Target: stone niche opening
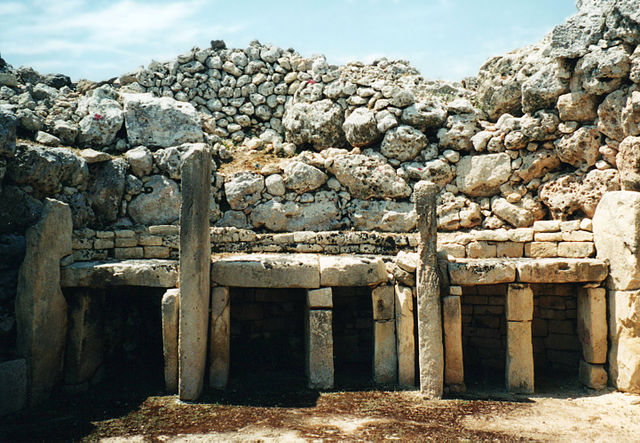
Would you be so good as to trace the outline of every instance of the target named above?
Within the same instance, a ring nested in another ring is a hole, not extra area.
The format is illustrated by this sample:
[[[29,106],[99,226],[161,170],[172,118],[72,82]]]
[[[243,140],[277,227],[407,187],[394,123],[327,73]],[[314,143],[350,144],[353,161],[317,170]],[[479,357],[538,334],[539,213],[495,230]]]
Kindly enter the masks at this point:
[[[305,367],[305,323],[306,291],[302,289],[276,289],[231,287],[229,295],[230,303],[230,359],[229,382],[230,386],[250,386],[288,389],[306,386]]]
[[[373,381],[373,371],[374,341],[373,332],[373,314],[371,289],[367,287],[333,287],[333,337],[335,381],[337,387],[346,388],[371,385]]]
[[[580,364],[580,344],[577,333],[577,286],[570,284],[532,284],[534,310],[531,325],[536,386],[542,387],[567,380],[577,378]],[[505,373],[507,338],[507,324],[505,307],[508,285],[483,285],[463,287],[462,304],[462,325],[465,381],[468,385],[501,386],[505,383]]]
[[[155,393],[164,391],[163,358],[161,316],[161,299],[165,290],[161,288],[124,286],[105,289],[65,288],[64,293],[68,303],[69,317],[64,373],[64,385],[66,390],[73,392],[82,392],[93,386],[105,388],[109,392],[120,392],[126,395],[134,395],[138,393]]]

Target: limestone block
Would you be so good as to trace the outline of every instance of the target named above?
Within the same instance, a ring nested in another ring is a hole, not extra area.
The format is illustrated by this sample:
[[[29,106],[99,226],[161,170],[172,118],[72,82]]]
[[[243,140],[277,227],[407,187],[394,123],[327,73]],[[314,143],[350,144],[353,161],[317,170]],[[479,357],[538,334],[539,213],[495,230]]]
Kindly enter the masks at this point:
[[[307,307],[314,309],[323,308],[333,308],[332,288],[319,288],[319,289],[307,290]]]
[[[398,382],[400,386],[411,387],[415,386],[415,346],[414,323],[414,304],[413,289],[405,286],[395,285],[395,311],[396,333],[396,340],[398,367]]]
[[[627,290],[640,289],[640,193],[631,191],[606,192],[598,205],[592,221],[594,240],[598,259],[608,259],[610,263],[610,280],[609,287],[616,290]]]
[[[228,287],[215,287],[211,289],[211,320],[210,333],[209,356],[210,365],[209,370],[209,386],[216,389],[224,389],[228,382],[230,359],[230,299]]]
[[[99,290],[78,289],[69,293],[67,297],[68,307],[68,323],[67,342],[65,356],[64,379],[65,385],[78,385],[89,381],[103,362],[104,312],[104,294]]]
[[[47,399],[55,386],[61,379],[63,369],[67,327],[67,304],[60,288],[60,259],[72,253],[72,220],[69,206],[57,200],[46,199],[40,220],[26,231],[26,250],[25,257],[19,271],[16,302],[17,350],[27,360],[29,395],[30,405],[35,405]]]
[[[535,242],[525,243],[525,256],[528,257],[558,257],[557,246],[557,242],[543,242],[533,241]]]
[[[534,368],[532,338],[531,322],[527,321],[523,322],[517,322],[507,321],[507,345],[506,368],[506,387],[509,392],[516,393],[530,394],[534,392]]]
[[[169,289],[162,297],[161,307],[162,325],[165,388],[168,393],[178,393],[178,368],[179,364],[178,359],[179,303],[179,289]]]
[[[509,283],[516,280],[516,267],[515,263],[503,260],[493,259],[487,259],[471,260],[459,259],[454,262],[448,262],[449,275],[451,284],[463,286],[488,285],[492,284]]]
[[[417,268],[418,257],[416,253],[401,251],[396,255],[396,264],[401,268],[406,271],[414,274]]]
[[[179,339],[178,343],[179,360],[178,392],[181,400],[192,401],[198,399],[203,389],[206,365],[207,343],[209,318],[211,251],[209,220],[209,209],[211,186],[211,155],[206,145],[194,145],[183,155],[182,174],[182,191],[183,195],[180,218],[180,260],[179,269],[180,292]]]
[[[318,288],[320,284],[320,275],[317,255],[309,254],[252,254],[248,255],[239,254],[213,258],[211,269],[212,281],[222,286],[237,287],[278,288]]]
[[[595,251],[594,242],[559,242],[558,245],[558,256],[563,257],[579,258],[584,257],[588,257],[592,255]]]
[[[606,290],[603,288],[579,288],[577,300],[577,333],[582,346],[582,352],[583,358],[587,363],[594,364],[605,364],[607,356],[607,323],[606,300]]]
[[[334,381],[333,348],[332,317],[332,311],[328,310],[308,310],[306,322],[306,370],[308,381],[308,385],[310,389],[333,389]]]
[[[380,320],[374,322],[374,363],[373,368],[374,382],[380,384],[393,384],[397,382],[397,362],[397,352],[396,343],[395,324],[395,320]]]
[[[442,299],[445,360],[445,384],[455,391],[464,390],[464,374],[463,359],[462,336],[462,319],[461,296],[447,296]]]
[[[603,365],[596,365],[588,363],[583,360],[581,360],[579,368],[579,379],[582,384],[589,388],[599,390],[606,388],[607,382],[607,373]]]
[[[320,277],[320,285],[327,287],[343,286],[352,287],[376,285],[387,281],[388,277],[385,265],[381,258],[377,257],[357,256],[330,256],[324,255],[319,257]]]
[[[620,390],[629,392],[640,393],[640,291],[611,291],[607,296],[609,319],[608,318],[610,347],[608,360],[609,368],[609,375],[613,385]]]
[[[533,318],[533,292],[529,284],[509,284],[506,301],[506,319],[509,321],[531,321]]]
[[[395,315],[394,308],[394,287],[386,285],[375,287],[372,292],[373,320],[389,320],[393,319]]]
[[[18,359],[0,363],[0,417],[23,409],[27,403],[27,363],[25,359]]]
[[[514,258],[523,257],[524,243],[516,242],[510,242],[503,242],[497,243],[496,248],[497,246],[496,255],[498,257],[505,257]]]
[[[111,286],[139,286],[169,288],[176,287],[178,280],[178,266],[175,260],[145,259],[141,260],[126,260],[118,262],[76,262],[61,269],[61,287],[80,287],[103,288]]]
[[[598,282],[602,281],[607,277],[608,271],[608,267],[606,263],[601,260],[593,259],[553,258],[542,258],[534,260],[521,260],[516,263],[517,273],[519,282],[528,283],[565,283],[588,282]]]

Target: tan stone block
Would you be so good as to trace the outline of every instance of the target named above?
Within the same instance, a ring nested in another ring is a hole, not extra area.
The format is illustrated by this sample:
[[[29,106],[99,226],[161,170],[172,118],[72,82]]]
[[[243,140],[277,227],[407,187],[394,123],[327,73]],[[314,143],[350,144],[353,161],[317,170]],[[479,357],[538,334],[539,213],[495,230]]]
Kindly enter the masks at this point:
[[[170,257],[170,248],[163,246],[144,246],[144,258],[155,259],[161,259]]]
[[[358,256],[319,256],[320,280],[320,285],[325,287],[344,286],[366,286],[379,284],[387,281],[388,277],[385,265],[381,258],[377,258]]]
[[[394,306],[394,302],[395,298],[394,293],[394,287],[389,285],[376,286],[372,291],[373,320],[390,320],[395,317]]]
[[[229,287],[215,287],[211,289],[211,317],[210,332],[209,355],[209,386],[215,389],[224,389],[228,382],[230,358],[230,310]]]
[[[593,219],[586,218],[584,219],[582,219],[580,223],[580,229],[586,231],[592,232],[593,227],[592,220]]]
[[[580,229],[581,220],[571,220],[569,221],[561,221],[560,224],[560,230],[564,232],[571,231],[576,231]]]
[[[610,346],[608,362],[609,366],[609,375],[613,385],[620,390],[628,392],[640,393],[640,320],[640,291],[612,291],[607,295],[609,319],[608,318]]]
[[[603,288],[582,288],[578,291],[577,306],[577,328],[578,336],[582,345],[582,349],[583,359],[587,362],[593,364],[605,364],[607,355],[607,333],[606,290]]]
[[[533,317],[533,292],[529,284],[509,284],[506,299],[506,319],[509,321],[531,321]]]
[[[462,296],[463,292],[463,290],[461,286],[449,286],[449,295],[454,296]]]
[[[418,260],[418,254],[411,252],[400,251],[396,257],[396,264],[401,268],[407,272],[411,273],[415,273],[417,268]]]
[[[75,250],[79,250],[92,249],[93,247],[94,240],[90,238],[83,238],[73,237],[72,240],[72,249]]]
[[[448,296],[443,298],[443,323],[444,339],[445,361],[445,372],[444,376],[446,385],[455,385],[458,392],[464,384],[463,349],[462,346],[462,319],[461,298],[458,296]]]
[[[398,375],[397,368],[398,363],[396,343],[395,324],[395,320],[376,320],[374,324],[374,382],[380,384],[396,384]]]
[[[451,284],[463,286],[469,286],[495,284],[515,282],[516,278],[516,264],[507,261],[496,259],[483,259],[475,260],[464,259],[457,261],[448,263],[448,267]]]
[[[497,248],[495,244],[489,243],[485,241],[474,241],[469,243],[466,247],[466,253],[467,257],[472,258],[491,258],[496,257]]]
[[[143,247],[129,247],[125,248],[114,248],[114,258],[121,260],[124,259],[139,259],[144,257],[144,251]]]
[[[514,242],[503,242],[497,243],[497,247],[496,256],[501,257],[518,258],[523,256],[524,243]]]
[[[516,229],[508,230],[509,234],[509,240],[516,242],[521,242],[521,243],[533,241],[534,235],[534,230],[531,228],[518,228]]]
[[[453,243],[441,244],[441,249],[445,251],[449,255],[456,258],[462,258],[466,257],[466,249],[464,245]]]
[[[138,244],[142,246],[162,246],[163,242],[162,236],[156,235],[143,234],[138,237]]]
[[[516,393],[530,394],[534,392],[534,369],[531,322],[519,322],[507,321],[507,342],[506,365],[506,387],[509,392]]]
[[[583,231],[577,230],[579,231],[563,232],[562,235],[562,241],[581,242],[593,242],[593,233],[587,231]]]
[[[113,231],[96,231],[96,237],[100,239],[111,239],[111,240],[115,238],[115,235]]]
[[[135,231],[127,229],[120,229],[122,230],[118,230],[114,231],[115,237],[118,238],[134,238],[136,234],[135,235]]]
[[[557,257],[557,242],[532,242],[525,244],[525,256],[528,257],[544,258],[545,257]]]
[[[148,230],[149,234],[156,235],[175,235],[179,234],[179,226],[175,225],[155,225],[153,226],[149,226]]]
[[[116,236],[115,242],[115,246],[118,247],[125,248],[138,246],[137,238],[133,237],[118,237]]]
[[[541,258],[536,260],[525,260],[519,261],[516,265],[518,277],[518,281],[529,283],[564,283],[587,282],[601,282],[606,278],[608,271],[608,267],[606,263],[600,260],[595,259],[557,258]]]
[[[500,229],[492,230],[471,231],[471,233],[475,239],[475,240],[480,241],[490,241],[503,242],[509,240],[509,234],[507,230],[503,228]]]
[[[563,233],[561,232],[536,232],[534,236],[534,241],[537,242],[553,242],[562,241],[563,239]]]
[[[161,312],[162,318],[163,353],[164,361],[164,369],[165,387],[168,393],[177,393],[178,389],[178,339],[179,317],[179,289],[168,289],[162,297]]]
[[[309,388],[314,389],[333,389],[334,381],[333,348],[332,317],[332,310],[308,310],[306,322],[306,370]]]
[[[93,243],[93,248],[96,249],[111,249],[115,247],[115,243],[113,239],[108,239],[96,238]]]
[[[560,230],[560,225],[561,221],[557,220],[542,220],[538,221],[535,221],[533,225],[533,230],[537,232],[554,232]]]
[[[321,308],[333,308],[332,288],[320,288],[318,289],[313,289],[307,290],[307,307],[314,309]]]
[[[591,256],[595,252],[595,248],[593,242],[559,242],[558,245],[558,256],[563,257],[570,257],[574,258],[587,257]]]
[[[604,365],[593,365],[581,360],[579,368],[579,379],[582,384],[589,388],[599,390],[606,388],[608,379],[606,370],[604,369]]]
[[[395,285],[395,303],[396,339],[398,366],[398,382],[401,386],[410,387],[415,386],[415,346],[414,323],[414,302],[413,289],[405,286]]]

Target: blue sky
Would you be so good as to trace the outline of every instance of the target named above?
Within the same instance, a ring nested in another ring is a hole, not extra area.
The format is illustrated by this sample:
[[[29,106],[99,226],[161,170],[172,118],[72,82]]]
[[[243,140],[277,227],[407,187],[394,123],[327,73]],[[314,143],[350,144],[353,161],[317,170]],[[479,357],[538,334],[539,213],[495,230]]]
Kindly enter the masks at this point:
[[[103,80],[148,64],[152,60],[167,61],[195,46],[206,47],[211,39],[224,39],[229,47],[246,47],[253,39],[287,48],[292,47],[304,56],[324,53],[330,63],[341,64],[351,60],[371,61],[380,56],[407,59],[427,78],[458,80],[467,75],[474,75],[486,58],[538,41],[557,24],[576,11],[574,0],[326,0],[319,1],[187,0],[172,1],[150,0],[0,0],[0,54],[13,66],[30,65],[42,73],[62,72],[76,79]]]

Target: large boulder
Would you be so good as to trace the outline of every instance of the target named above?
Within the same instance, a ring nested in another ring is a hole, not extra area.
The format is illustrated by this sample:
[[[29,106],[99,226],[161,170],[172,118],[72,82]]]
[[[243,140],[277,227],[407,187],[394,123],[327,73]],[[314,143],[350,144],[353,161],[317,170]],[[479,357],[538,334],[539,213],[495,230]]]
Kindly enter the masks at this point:
[[[558,157],[562,162],[567,163],[577,168],[583,167],[585,169],[594,165],[599,157],[599,149],[601,145],[601,135],[595,126],[586,126],[580,128],[569,136],[564,137],[556,142],[556,150]]]
[[[629,88],[623,88],[608,94],[598,108],[598,121],[597,126],[598,130],[610,138],[621,142],[625,136],[622,123],[622,111],[626,104]]]
[[[378,201],[368,201],[356,199],[352,201],[348,209],[355,230],[372,231],[399,232],[410,232],[415,228],[417,220],[414,204],[406,202]]]
[[[447,110],[440,102],[436,101],[427,102],[423,101],[419,101],[403,110],[401,117],[403,123],[424,130],[436,128],[440,127],[445,121],[447,117]]]
[[[134,222],[145,225],[155,225],[170,224],[177,220],[180,216],[181,194],[178,186],[176,182],[162,175],[153,175],[145,184],[145,192],[132,199],[128,206],[129,214]]]
[[[104,86],[93,91],[93,95],[81,98],[78,105],[78,113],[83,116],[79,124],[79,132],[77,141],[82,145],[103,146],[112,144],[123,124],[123,112],[122,107],[116,99],[116,93],[109,87]]]
[[[551,34],[551,49],[550,54],[553,57],[570,58],[578,58],[587,53],[589,47],[596,44],[602,37],[605,23],[605,11],[602,10],[600,3],[590,2],[580,2],[582,7],[578,13],[570,17],[562,24],[555,27]]]
[[[557,63],[550,63],[543,66],[523,83],[521,88],[522,94],[522,111],[526,113],[536,111],[542,109],[553,108],[559,96],[568,91],[568,79],[565,70]]]
[[[591,95],[581,91],[561,95],[558,99],[557,103],[560,119],[564,121],[568,121],[589,122],[594,120],[597,116],[597,106],[598,102],[596,96]]]
[[[191,103],[178,101],[168,97],[157,98],[149,94],[124,94],[124,116],[126,129],[130,144],[134,146],[139,145],[165,147],[175,146],[184,143],[195,143],[202,142],[204,134],[198,113]]]
[[[340,226],[340,212],[336,204],[337,196],[334,192],[318,192],[315,196],[315,201],[311,203],[300,203],[292,201],[281,202],[274,200],[270,200],[255,207],[250,214],[250,222],[254,228],[265,228],[272,231],[281,232],[288,232],[309,230],[314,231],[322,231],[335,229]]]
[[[143,177],[151,173],[153,166],[153,156],[150,150],[144,146],[139,146],[139,147],[129,150],[125,153],[125,157],[129,163],[132,172],[138,177]]]
[[[587,93],[595,95],[602,95],[613,91],[619,88],[622,84],[623,79],[628,76],[630,69],[630,62],[629,55],[622,45],[609,48],[592,47],[586,55],[578,61],[574,73],[575,81],[580,82],[582,87]]]
[[[627,98],[626,106],[622,110],[621,117],[624,134],[628,136],[635,136],[640,135],[640,91],[633,90]]]
[[[227,200],[232,209],[237,210],[244,210],[250,205],[257,203],[260,199],[265,186],[265,181],[262,175],[247,171],[241,172],[235,174],[225,181],[224,188]]]
[[[547,172],[556,169],[561,165],[555,150],[541,149],[523,156],[521,165],[513,174],[521,178],[523,182],[527,183],[534,179],[543,177]]]
[[[347,140],[353,147],[362,147],[367,146],[375,142],[379,139],[381,134],[377,126],[377,121],[374,112],[366,108],[360,107],[362,108],[357,108],[344,120],[343,129]]]
[[[20,144],[17,149],[14,156],[8,163],[6,176],[14,183],[33,186],[32,187],[38,192],[44,195],[50,195],[56,190],[60,182],[62,163],[58,155],[52,149],[46,149],[30,144]]]
[[[410,126],[402,125],[388,131],[385,135],[381,145],[380,152],[388,158],[393,158],[402,161],[407,161],[412,160],[428,145],[428,138],[420,131]]]
[[[390,198],[404,198],[410,196],[412,191],[410,186],[401,178],[391,166],[379,159],[359,154],[339,154],[330,158],[326,164],[327,170],[336,176],[337,180],[348,189],[354,197],[362,199],[379,198],[383,199]]]
[[[499,187],[508,180],[511,174],[511,159],[509,155],[505,153],[471,156],[466,156],[461,158],[457,165],[457,171],[456,184],[460,191],[470,196],[492,196],[499,192]]]
[[[295,103],[286,110],[283,118],[286,140],[299,145],[311,144],[317,151],[332,147],[342,147],[346,141],[343,129],[344,117],[344,112],[341,106],[327,99],[311,103]]]
[[[320,187],[328,180],[328,176],[318,168],[299,161],[293,161],[286,164],[284,171],[284,183],[287,189],[293,190],[295,193],[301,194],[312,191]]]
[[[616,163],[620,174],[621,190],[640,191],[640,137],[629,136],[625,138],[619,146],[619,150],[616,156]]]
[[[16,148],[16,134],[17,118],[8,110],[0,107],[0,157],[3,156],[7,157],[12,156]]]
[[[104,162],[95,164],[90,168],[91,172],[91,179],[88,191],[88,196],[93,210],[99,223],[107,225],[116,221],[125,187],[126,180],[127,162],[123,159],[115,159]]]
[[[640,394],[640,291],[634,290],[632,291],[610,291],[608,296],[609,314],[609,336],[610,346],[608,359],[610,380],[618,390]]]

